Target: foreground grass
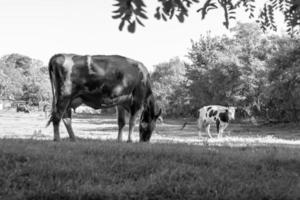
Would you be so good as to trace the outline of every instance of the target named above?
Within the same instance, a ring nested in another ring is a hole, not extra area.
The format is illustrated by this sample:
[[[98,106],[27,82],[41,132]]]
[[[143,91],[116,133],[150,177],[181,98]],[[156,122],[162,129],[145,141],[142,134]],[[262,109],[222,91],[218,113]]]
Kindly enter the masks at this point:
[[[66,141],[58,143],[47,141],[21,140],[7,140],[0,140],[0,199],[124,199],[250,199],[300,199],[300,153],[298,148],[254,147],[235,148],[223,147],[203,147],[178,144],[131,144],[85,140],[74,143]]]

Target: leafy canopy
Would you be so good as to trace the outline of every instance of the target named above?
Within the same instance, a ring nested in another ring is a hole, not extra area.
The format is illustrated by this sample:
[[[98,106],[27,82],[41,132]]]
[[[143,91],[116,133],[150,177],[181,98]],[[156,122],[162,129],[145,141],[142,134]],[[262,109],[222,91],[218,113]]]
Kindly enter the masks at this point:
[[[259,1],[257,0],[209,0],[204,1],[196,0],[157,0],[158,4],[154,16],[158,20],[162,19],[165,21],[170,20],[175,16],[179,22],[184,22],[184,21],[192,7],[192,6],[196,6],[198,12],[201,16],[203,20],[211,10],[219,9],[223,10],[224,14],[223,24],[227,29],[229,26],[229,21],[236,18],[236,10],[240,8],[244,8],[245,12],[249,14],[249,18],[254,18],[254,13],[257,8],[254,3]],[[300,0],[267,0],[265,3],[256,20],[260,24],[260,28],[264,31],[268,29],[277,30],[276,24],[274,18],[274,12],[277,11],[283,13],[288,33],[295,35],[296,29],[299,29],[300,21]],[[127,28],[129,32],[134,33],[136,29],[136,24],[144,26],[143,20],[148,18],[146,10],[147,7],[143,0],[114,0],[117,2],[113,5],[117,8],[113,12],[113,19],[120,19],[119,30],[123,30],[124,25],[127,24]]]

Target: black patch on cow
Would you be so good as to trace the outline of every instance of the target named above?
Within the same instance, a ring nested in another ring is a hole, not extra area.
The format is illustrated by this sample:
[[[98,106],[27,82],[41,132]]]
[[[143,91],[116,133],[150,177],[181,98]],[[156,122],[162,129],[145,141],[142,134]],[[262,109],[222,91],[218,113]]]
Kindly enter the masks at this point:
[[[208,107],[207,110],[208,111],[212,108],[210,107]]]
[[[122,80],[124,76],[124,75],[121,71],[117,70],[116,70],[114,74],[117,80]]]
[[[214,117],[214,120],[216,120],[216,117]]]
[[[219,114],[219,117],[222,122],[229,122],[228,109],[227,112],[223,112]]]
[[[83,85],[88,88],[89,92],[90,91],[96,90],[99,86],[99,82],[96,80],[91,80],[87,82]]]
[[[212,110],[209,112],[209,117],[216,116],[216,114],[219,112],[215,110],[216,111]]]
[[[216,119],[216,123],[217,133],[219,133],[220,122],[219,118],[217,121]]]
[[[107,97],[105,96],[110,96],[111,92],[112,91],[111,86],[107,85],[108,84],[103,84],[102,89],[101,91],[104,96]]]

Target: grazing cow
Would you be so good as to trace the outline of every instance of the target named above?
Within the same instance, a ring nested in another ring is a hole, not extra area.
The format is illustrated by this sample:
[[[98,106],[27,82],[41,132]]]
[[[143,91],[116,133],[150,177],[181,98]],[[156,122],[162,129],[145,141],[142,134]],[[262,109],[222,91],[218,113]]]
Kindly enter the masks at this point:
[[[107,56],[103,55],[85,56],[81,56],[73,54],[57,54],[52,57],[49,62],[49,71],[52,88],[53,98],[52,113],[47,125],[53,122],[54,134],[54,141],[60,141],[59,124],[62,118],[71,140],[75,141],[75,136],[71,124],[71,109],[75,109],[83,103],[95,109],[106,108],[117,106],[118,136],[118,141],[122,141],[122,130],[125,125],[125,111],[129,112],[130,116],[129,123],[129,129],[128,142],[132,141],[131,135],[134,127],[138,111],[142,110],[139,127],[140,141],[149,141],[152,133],[156,125],[156,121],[162,112],[158,108],[154,98],[150,84],[149,73],[143,64],[137,61],[124,57],[116,55]]]
[[[198,126],[199,134],[199,138],[201,135],[201,129],[204,127],[206,131],[210,138],[212,138],[211,134],[210,133],[210,124],[212,123],[216,123],[217,133],[218,133],[218,137],[222,137],[223,136],[223,132],[228,125],[230,120],[234,120],[235,116],[235,112],[236,108],[234,107],[227,107],[216,105],[208,105],[210,106],[205,106],[200,109],[199,110]]]

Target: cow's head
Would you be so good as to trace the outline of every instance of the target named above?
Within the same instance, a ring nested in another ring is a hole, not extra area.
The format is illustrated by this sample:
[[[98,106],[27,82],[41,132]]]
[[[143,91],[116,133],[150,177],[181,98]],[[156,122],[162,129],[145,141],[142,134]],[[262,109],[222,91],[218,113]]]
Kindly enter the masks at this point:
[[[230,120],[234,120],[235,119],[235,115],[236,107],[228,107],[228,116]]]
[[[160,108],[155,104],[154,99],[150,99],[152,100],[148,101],[147,105],[144,109],[141,115],[139,128],[140,140],[142,142],[148,142],[156,126],[156,122],[159,118],[162,112]]]

